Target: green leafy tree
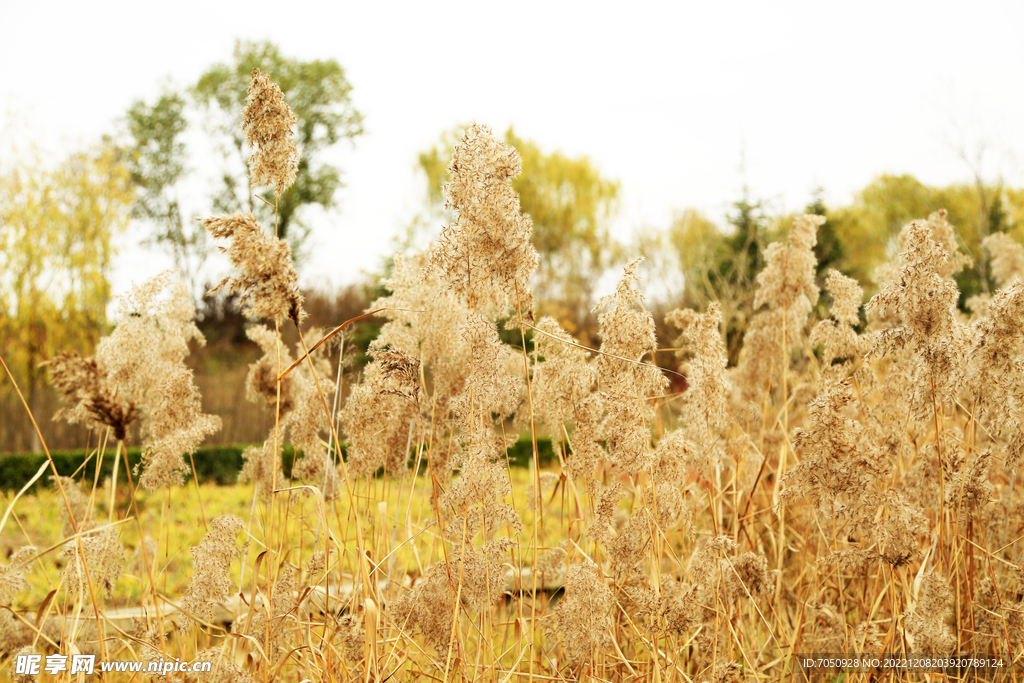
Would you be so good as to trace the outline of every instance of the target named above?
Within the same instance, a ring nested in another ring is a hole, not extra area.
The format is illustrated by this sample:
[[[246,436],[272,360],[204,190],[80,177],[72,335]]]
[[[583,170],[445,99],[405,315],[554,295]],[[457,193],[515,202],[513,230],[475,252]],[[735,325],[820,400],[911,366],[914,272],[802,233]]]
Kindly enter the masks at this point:
[[[113,149],[107,148],[74,154],[55,169],[50,170],[24,164],[0,178],[0,353],[18,381],[31,407],[37,408],[43,381],[42,363],[58,350],[91,351],[106,323],[105,310],[111,294],[109,278],[114,250],[112,238],[127,226],[133,191],[128,171]],[[40,446],[33,435],[34,450]]]
[[[139,190],[132,212],[133,216],[149,221],[155,228],[150,243],[169,249],[175,265],[189,285],[190,292],[195,296],[199,269],[209,253],[206,231],[191,220],[186,220],[179,198],[179,182],[186,174],[186,146],[182,138],[188,126],[184,112],[188,102],[181,94],[166,91],[151,105],[137,100],[129,110],[126,120],[130,141],[127,164],[132,180]]]
[[[254,198],[255,188],[249,186],[249,176],[244,166],[249,153],[242,134],[241,118],[253,69],[258,68],[269,75],[280,87],[297,120],[297,143],[301,155],[295,183],[280,196],[278,204],[278,235],[289,240],[297,253],[308,235],[308,226],[303,220],[303,207],[314,206],[330,209],[336,206],[335,194],[343,183],[341,169],[322,160],[323,153],[343,139],[353,140],[362,134],[362,116],[351,103],[351,87],[341,66],[334,60],[302,61],[286,57],[272,43],[239,41],[236,45],[232,63],[214,65],[202,75],[192,90],[196,102],[212,115],[222,139],[228,141],[222,148],[229,160],[229,169],[222,174],[222,185],[214,197],[214,210],[220,212],[232,212],[244,207],[256,213],[270,213],[271,209]]]
[[[522,159],[522,173],[511,182],[520,199],[521,211],[531,216],[533,224],[533,242],[541,257],[536,285],[537,298],[545,314],[555,315],[570,331],[588,342],[595,341],[596,322],[591,311],[594,285],[616,254],[616,250],[607,228],[616,208],[619,192],[619,182],[603,177],[588,157],[570,157],[558,151],[547,153],[534,143],[517,136],[510,127],[505,135],[505,142],[516,148]],[[439,142],[419,155],[418,166],[427,179],[431,218],[443,216],[443,185],[448,180],[447,169],[453,148],[460,138],[463,128],[444,132]]]
[[[987,186],[977,179],[972,183],[961,183],[933,190],[934,196],[930,205],[948,210],[947,219],[956,227],[961,249],[973,258],[973,267],[966,268],[955,275],[961,293],[960,306],[964,305],[967,299],[978,294],[989,294],[997,290],[997,285],[989,272],[987,255],[982,252],[981,244],[986,237],[995,232],[1006,232],[1010,229],[1003,203],[1004,192],[1001,185]]]
[[[733,204],[733,211],[727,214],[727,220],[734,228],[724,240],[725,252],[716,264],[716,275],[719,280],[740,283],[752,283],[764,265],[763,251],[766,245],[766,239],[769,220],[764,201],[751,201],[748,188],[744,186],[742,198]]]
[[[166,91],[154,103],[134,102],[127,115],[128,155],[132,178],[141,190],[134,214],[152,222],[156,228],[153,241],[169,249],[178,267],[194,282],[208,252],[204,231],[195,229],[192,217],[248,209],[273,225],[273,209],[255,197],[259,188],[251,187],[246,163],[249,151],[242,134],[241,118],[254,67],[268,74],[280,87],[297,120],[297,138],[300,160],[295,183],[278,198],[278,235],[288,239],[297,259],[309,234],[307,208],[315,206],[327,210],[335,208],[337,191],[343,186],[341,169],[324,161],[325,152],[343,140],[353,140],[362,134],[362,116],[351,103],[351,87],[341,66],[334,60],[304,61],[287,57],[272,43],[238,41],[230,63],[212,65],[188,91]],[[182,182],[188,177],[186,137],[191,106],[203,112],[215,147],[224,160],[207,205],[188,213],[179,200]]]

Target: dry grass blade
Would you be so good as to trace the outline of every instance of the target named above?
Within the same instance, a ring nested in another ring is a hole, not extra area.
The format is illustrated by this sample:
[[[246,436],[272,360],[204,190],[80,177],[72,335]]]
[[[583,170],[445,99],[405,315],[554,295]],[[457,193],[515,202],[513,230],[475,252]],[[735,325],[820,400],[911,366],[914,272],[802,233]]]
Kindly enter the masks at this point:
[[[2,519],[0,519],[0,532],[2,532],[5,525],[14,508],[15,503],[23,496],[28,489],[32,487],[49,467],[49,462],[44,462],[33,476],[14,497],[8,506]]]
[[[560,338],[523,321],[522,325],[544,336],[571,347],[587,351],[597,355],[611,358],[643,367],[651,367],[652,364],[634,360],[606,352],[586,346],[574,340],[570,341]],[[686,376],[670,369],[659,367],[661,371],[686,379]]]
[[[411,312],[425,312],[420,310],[408,309],[398,309],[385,307],[376,309],[350,319],[339,325],[326,334],[318,341],[313,345],[278,376],[277,380],[282,380],[292,371],[297,367],[313,352],[340,332],[351,323],[387,310],[395,310]]]

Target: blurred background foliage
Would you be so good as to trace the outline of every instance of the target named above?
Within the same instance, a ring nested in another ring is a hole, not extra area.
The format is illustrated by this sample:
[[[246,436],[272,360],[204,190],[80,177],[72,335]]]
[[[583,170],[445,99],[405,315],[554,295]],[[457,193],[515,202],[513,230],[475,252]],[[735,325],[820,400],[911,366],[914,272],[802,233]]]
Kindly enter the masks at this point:
[[[256,66],[275,77],[295,113],[302,160],[295,185],[282,196],[277,230],[300,258],[311,243],[310,211],[337,211],[344,170],[324,161],[324,152],[341,143],[356,143],[364,129],[343,69],[336,61],[291,59],[267,42],[238,42],[231,63],[212,65],[190,88],[167,88],[151,102],[134,102],[121,121],[121,135],[49,167],[24,159],[0,178],[0,351],[52,449],[90,446],[85,430],[49,420],[58,405],[39,365],[61,349],[91,354],[98,339],[109,330],[110,276],[117,239],[133,219],[146,228],[150,248],[168,253],[193,292],[199,325],[208,342],[189,356],[208,412],[220,415],[225,425],[210,443],[246,443],[261,440],[270,426],[259,409],[245,400],[244,376],[260,352],[245,336],[246,323],[234,298],[207,294],[210,246],[194,221],[195,217],[249,209],[272,225],[273,218],[247,181],[245,143],[237,131],[251,71]],[[671,347],[677,334],[664,323],[665,313],[682,306],[703,310],[711,300],[721,301],[730,363],[736,362],[747,321],[752,317],[754,284],[767,244],[785,235],[797,212],[780,211],[770,197],[755,197],[745,186],[731,205],[715,216],[694,208],[681,208],[668,225],[637,226],[627,244],[614,239],[610,230],[621,194],[620,183],[588,158],[545,149],[509,128],[503,136],[522,156],[522,173],[513,182],[524,213],[531,215],[540,262],[535,288],[540,315],[552,315],[584,345],[600,345],[594,306],[601,281],[635,255],[644,255],[642,288],[657,323],[660,347]],[[856,278],[865,288],[865,300],[875,293],[874,271],[898,252],[898,232],[908,222],[944,208],[974,263],[957,275],[962,300],[996,289],[979,245],[987,235],[1003,231],[1024,242],[1024,190],[980,177],[965,167],[967,181],[943,187],[928,186],[910,175],[879,175],[844,204],[830,201],[824,188],[810,192],[803,211],[827,217],[818,237],[819,285],[831,267]],[[465,127],[442,131],[434,145],[420,153],[415,163],[424,180],[423,209],[397,246],[408,248],[432,239],[452,216],[445,211],[443,190],[452,149]],[[306,290],[308,325],[328,328],[361,314],[380,295],[391,264],[382,264],[363,280],[330,290]],[[10,380],[0,380],[0,452],[36,451],[40,444]],[[197,159],[186,142],[193,133],[215,150],[217,182],[198,200],[184,190]],[[353,327],[345,340],[345,386],[358,374],[381,321],[370,318]],[[655,359],[666,368],[679,369],[676,354],[665,351]]]
[[[45,168],[34,161],[25,161],[0,178],[0,355],[19,383],[25,401],[38,416],[50,414],[51,402],[41,364],[60,350],[90,353],[107,325],[105,313],[111,294],[109,276],[116,237],[126,228],[133,199],[133,190],[127,169],[115,150],[108,148],[91,149],[70,156],[54,168]],[[12,450],[10,428],[24,421],[14,417],[26,413],[6,376],[0,384],[0,449]],[[19,447],[41,447],[35,431],[27,424],[20,437],[29,441]]]

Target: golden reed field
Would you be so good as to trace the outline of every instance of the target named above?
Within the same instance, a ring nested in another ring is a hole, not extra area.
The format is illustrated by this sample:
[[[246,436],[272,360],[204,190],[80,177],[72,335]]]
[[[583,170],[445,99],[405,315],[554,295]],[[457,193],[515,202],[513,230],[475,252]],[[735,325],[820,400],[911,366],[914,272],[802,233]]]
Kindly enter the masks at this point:
[[[52,460],[35,474],[48,488],[5,496],[0,531],[8,555],[0,560],[0,669],[13,680],[386,681],[603,682],[1011,680],[1024,650],[1024,498],[1014,476],[1024,454],[1024,248],[1002,233],[985,240],[1000,291],[968,301],[969,317],[960,311],[954,275],[968,262],[943,211],[903,228],[898,256],[882,270],[878,294],[865,303],[860,283],[833,270],[819,293],[813,248],[823,217],[803,215],[767,250],[737,365],[728,367],[720,306],[671,312],[686,381],[654,365],[655,320],[644,307],[637,258],[626,265],[614,293],[599,301],[599,349],[578,344],[553,318],[539,317],[530,284],[539,260],[511,180],[521,171],[518,152],[475,124],[456,145],[444,194],[455,219],[426,252],[395,261],[383,295],[369,307],[387,320],[370,349],[371,361],[354,386],[341,387],[346,320],[334,329],[308,329],[289,247],[249,212],[201,221],[227,253],[234,273],[218,287],[240,295],[262,357],[249,368],[244,395],[274,419],[263,444],[247,449],[237,488],[185,483],[195,449],[221,425],[206,413],[186,356],[200,335],[187,291],[172,273],[158,274],[119,302],[114,329],[88,358],[66,352],[47,362],[48,376],[65,401],[58,418],[93,429],[94,459],[115,461],[113,478],[56,477]],[[262,201],[274,206],[296,175],[295,117],[272,79],[255,70],[243,119],[253,185],[274,188]],[[99,672],[100,661],[208,663],[205,671]],[[524,434],[534,442],[531,468],[510,468],[506,448]],[[558,462],[541,467],[536,438],[551,438]],[[302,454],[285,479],[281,456],[286,443]],[[71,660],[94,654],[96,673],[71,672]],[[138,472],[125,465],[128,445],[145,448]],[[281,342],[289,326],[299,332],[297,347]]]

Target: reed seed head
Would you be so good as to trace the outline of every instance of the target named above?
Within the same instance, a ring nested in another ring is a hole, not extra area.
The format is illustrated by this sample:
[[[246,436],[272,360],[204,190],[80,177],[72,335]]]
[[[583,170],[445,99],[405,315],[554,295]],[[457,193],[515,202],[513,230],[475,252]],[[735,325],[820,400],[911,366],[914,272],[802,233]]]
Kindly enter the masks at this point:
[[[288,318],[298,326],[305,314],[302,306],[303,298],[299,290],[297,273],[292,262],[290,249],[285,242],[265,233],[252,213],[245,212],[204,219],[200,222],[215,238],[232,240],[230,246],[224,249],[231,263],[240,273],[234,277],[225,279],[215,287],[214,291],[223,288],[230,292],[238,292],[245,307],[243,311],[249,318],[270,320],[279,323]]]
[[[253,70],[246,106],[243,111],[242,128],[246,141],[253,149],[248,162],[253,186],[274,185],[276,195],[280,195],[294,183],[298,169],[299,155],[292,128],[297,124],[297,119],[286,102],[279,86],[257,68]]]
[[[230,566],[234,558],[240,555],[240,551],[236,545],[236,537],[244,528],[242,521],[238,518],[231,515],[222,515],[212,520],[206,533],[198,546],[192,547],[193,569],[192,579],[182,598],[182,605],[185,615],[180,626],[181,631],[189,631],[195,624],[195,616],[207,621],[212,618],[215,604],[228,598],[231,591]]]

